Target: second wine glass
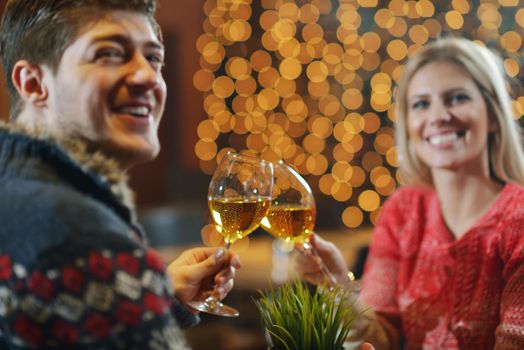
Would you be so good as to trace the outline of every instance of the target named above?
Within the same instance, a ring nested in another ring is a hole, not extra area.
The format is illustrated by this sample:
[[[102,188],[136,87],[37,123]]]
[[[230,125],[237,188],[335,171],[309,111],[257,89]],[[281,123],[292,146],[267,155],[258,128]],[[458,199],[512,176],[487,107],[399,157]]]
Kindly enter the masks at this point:
[[[217,231],[224,239],[227,250],[233,242],[246,236],[259,227],[261,219],[267,215],[270,205],[273,180],[273,165],[269,162],[245,155],[228,152],[223,158],[214,174],[209,187],[208,196],[208,204],[212,220],[213,220]],[[239,315],[237,310],[224,304],[217,299],[213,290],[206,299],[201,301],[197,300],[189,302],[189,305],[200,311],[222,316],[234,317]]]
[[[309,185],[300,174],[283,161],[274,164],[274,181],[271,205],[267,216],[262,219],[261,226],[269,233],[275,237],[286,241],[295,243],[295,245],[303,254],[310,255],[319,256],[310,241],[314,231],[316,216],[316,206],[314,196]],[[328,286],[332,287],[337,283],[336,279],[326,266],[321,259],[321,271],[327,281]]]

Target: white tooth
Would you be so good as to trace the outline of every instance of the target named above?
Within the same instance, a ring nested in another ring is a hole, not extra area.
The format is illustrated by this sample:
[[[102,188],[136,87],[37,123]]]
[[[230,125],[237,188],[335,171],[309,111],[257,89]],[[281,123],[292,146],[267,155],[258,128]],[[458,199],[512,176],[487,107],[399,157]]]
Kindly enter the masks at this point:
[[[455,132],[451,133],[448,133],[444,134],[436,135],[429,137],[429,143],[432,145],[437,145],[453,141],[457,139],[458,139],[458,134]]]
[[[138,115],[147,115],[148,113],[148,108],[146,107],[141,106],[139,107],[124,107],[119,110],[123,113]]]

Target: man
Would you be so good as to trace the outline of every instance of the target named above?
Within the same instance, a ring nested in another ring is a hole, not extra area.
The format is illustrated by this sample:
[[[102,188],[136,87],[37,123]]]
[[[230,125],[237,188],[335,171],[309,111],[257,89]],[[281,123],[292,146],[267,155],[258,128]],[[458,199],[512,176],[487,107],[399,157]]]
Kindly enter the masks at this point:
[[[231,290],[235,267],[239,267],[238,257],[222,249],[198,248],[185,252],[169,266],[169,280],[164,265],[156,254],[145,245],[143,234],[136,222],[132,201],[123,172],[136,165],[154,158],[160,150],[156,131],[165,105],[166,86],[161,73],[164,57],[161,33],[154,18],[155,0],[11,0],[7,3],[0,31],[0,50],[10,101],[10,124],[0,126],[0,349],[62,348],[133,349],[187,349],[179,328],[196,323],[196,315],[183,304],[191,299],[202,296],[216,284],[216,292],[221,299]]]

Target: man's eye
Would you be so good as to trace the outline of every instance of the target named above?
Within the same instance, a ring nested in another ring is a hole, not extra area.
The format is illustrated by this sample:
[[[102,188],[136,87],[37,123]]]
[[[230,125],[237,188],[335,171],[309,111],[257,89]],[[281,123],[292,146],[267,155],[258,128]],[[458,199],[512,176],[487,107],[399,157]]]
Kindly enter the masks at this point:
[[[152,54],[146,56],[147,59],[153,67],[158,68],[162,68],[164,64],[164,57],[156,54]]]
[[[120,61],[124,59],[125,57],[125,53],[121,50],[113,48],[108,48],[110,49],[104,49],[97,52],[96,57],[97,60],[108,61],[112,61],[110,62],[116,61]]]
[[[429,105],[429,103],[427,101],[423,100],[419,100],[414,102],[411,107],[413,109],[423,109],[428,107]]]

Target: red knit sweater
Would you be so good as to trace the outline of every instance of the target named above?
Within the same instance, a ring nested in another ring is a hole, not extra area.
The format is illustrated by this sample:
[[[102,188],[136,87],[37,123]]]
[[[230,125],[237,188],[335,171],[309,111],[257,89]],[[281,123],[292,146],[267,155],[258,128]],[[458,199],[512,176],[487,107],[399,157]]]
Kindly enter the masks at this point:
[[[428,189],[409,187],[399,189],[385,204],[375,231],[363,279],[362,298],[393,325],[405,339],[406,349],[497,349],[524,349],[524,187],[509,183],[505,187],[492,207],[459,239],[455,239],[443,221],[439,202],[435,192]]]

